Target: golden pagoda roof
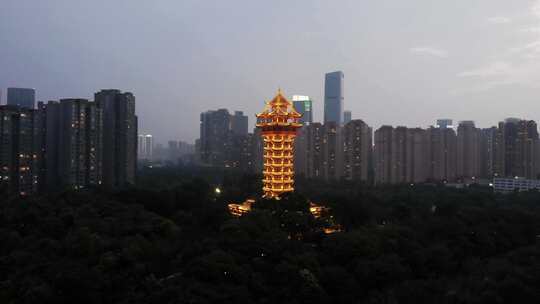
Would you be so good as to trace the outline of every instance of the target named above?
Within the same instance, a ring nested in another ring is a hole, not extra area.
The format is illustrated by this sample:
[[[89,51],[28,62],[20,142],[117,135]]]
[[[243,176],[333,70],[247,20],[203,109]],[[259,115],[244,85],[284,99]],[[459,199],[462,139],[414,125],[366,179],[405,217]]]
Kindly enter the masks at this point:
[[[260,113],[255,116],[261,118],[269,118],[275,116],[287,116],[287,118],[299,118],[303,116],[296,111],[294,107],[292,102],[285,97],[279,88],[277,94],[271,101],[266,102],[265,109]]]

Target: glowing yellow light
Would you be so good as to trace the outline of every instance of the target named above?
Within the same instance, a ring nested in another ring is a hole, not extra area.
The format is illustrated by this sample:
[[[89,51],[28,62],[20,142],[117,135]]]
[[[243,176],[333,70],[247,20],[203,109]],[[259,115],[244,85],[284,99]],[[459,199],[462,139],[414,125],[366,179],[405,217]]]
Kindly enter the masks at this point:
[[[229,212],[234,216],[239,217],[251,211],[251,207],[255,200],[251,199],[247,199],[244,203],[240,204],[233,204],[235,203],[228,204]]]
[[[269,198],[279,199],[283,193],[294,191],[294,172],[293,155],[294,141],[298,130],[301,126],[299,119],[302,115],[295,110],[293,104],[279,92],[271,101],[267,102],[264,111],[256,115],[258,120],[257,127],[260,128],[264,143],[264,152],[263,187],[264,197]]]

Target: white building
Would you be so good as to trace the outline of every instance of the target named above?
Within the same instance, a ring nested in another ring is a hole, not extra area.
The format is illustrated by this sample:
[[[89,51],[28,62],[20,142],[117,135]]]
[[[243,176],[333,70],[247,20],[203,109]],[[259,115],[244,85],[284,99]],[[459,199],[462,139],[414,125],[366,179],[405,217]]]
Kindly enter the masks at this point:
[[[534,180],[516,177],[517,178],[494,178],[493,183],[493,187],[495,192],[499,192],[504,193],[512,192],[516,190],[521,191],[527,191],[535,189],[540,189],[540,180]]]
[[[139,134],[138,137],[138,158],[141,159],[146,159],[151,160],[153,156],[153,136],[149,134],[145,135],[143,134]]]

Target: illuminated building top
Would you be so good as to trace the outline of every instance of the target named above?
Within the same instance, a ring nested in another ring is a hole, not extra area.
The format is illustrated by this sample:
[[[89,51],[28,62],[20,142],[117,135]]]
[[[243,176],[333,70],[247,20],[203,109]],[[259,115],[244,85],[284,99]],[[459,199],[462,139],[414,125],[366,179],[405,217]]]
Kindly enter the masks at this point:
[[[292,101],[310,101],[310,97],[309,96],[299,95],[293,95],[292,97]]]

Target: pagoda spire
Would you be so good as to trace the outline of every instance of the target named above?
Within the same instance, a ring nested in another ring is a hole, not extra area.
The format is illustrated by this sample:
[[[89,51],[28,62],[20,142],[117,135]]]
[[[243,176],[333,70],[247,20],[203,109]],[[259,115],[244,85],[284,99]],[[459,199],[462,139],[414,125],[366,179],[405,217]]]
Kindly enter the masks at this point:
[[[255,116],[258,118],[256,126],[262,130],[261,134],[264,141],[263,187],[264,197],[268,198],[279,199],[283,193],[294,191],[294,165],[293,161],[294,157],[293,152],[294,141],[298,130],[302,125],[298,120],[302,115],[295,110],[292,102],[287,99],[283,94],[279,87],[277,94],[273,99],[266,103],[265,109],[260,113]]]

